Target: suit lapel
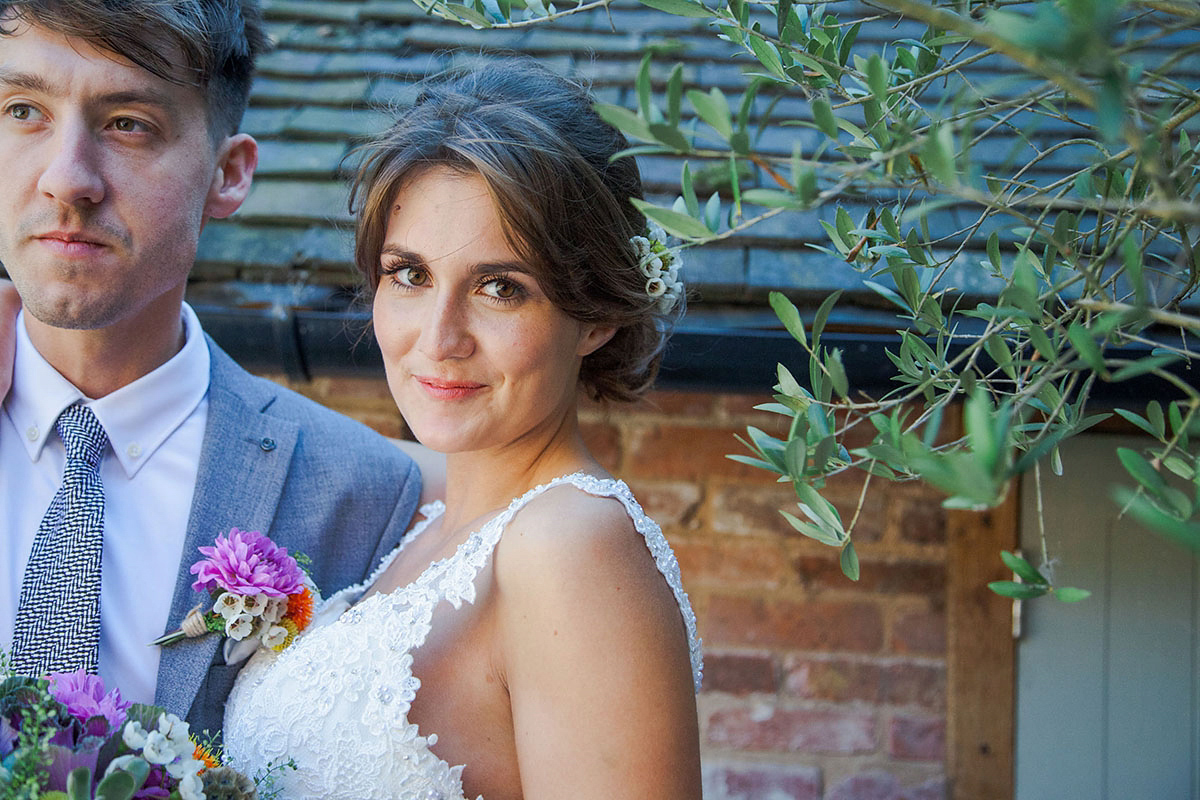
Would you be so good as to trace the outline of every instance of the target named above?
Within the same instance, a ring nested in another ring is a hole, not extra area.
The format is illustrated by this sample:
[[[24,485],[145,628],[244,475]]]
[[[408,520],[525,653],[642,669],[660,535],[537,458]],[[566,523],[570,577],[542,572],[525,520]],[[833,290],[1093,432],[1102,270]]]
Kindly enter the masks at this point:
[[[190,567],[200,556],[196,548],[209,544],[232,527],[270,533],[300,430],[296,424],[264,413],[276,395],[270,386],[252,378],[238,367],[209,340],[212,363],[207,424],[187,532],[168,624],[176,628],[190,609],[208,598],[192,589]],[[221,642],[221,636],[211,635],[180,642],[162,650],[155,702],[181,716],[188,711]],[[282,545],[295,548],[299,543],[278,541]]]

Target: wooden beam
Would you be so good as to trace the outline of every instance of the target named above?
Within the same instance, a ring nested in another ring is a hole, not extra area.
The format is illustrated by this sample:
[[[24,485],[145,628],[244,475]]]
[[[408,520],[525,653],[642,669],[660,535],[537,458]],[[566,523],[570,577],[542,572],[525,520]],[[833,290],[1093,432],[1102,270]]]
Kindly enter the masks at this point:
[[[1017,645],[1013,635],[1013,601],[991,593],[986,584],[994,580],[1012,580],[1011,572],[1001,563],[1000,550],[1014,550],[1018,541],[1018,483],[1014,482],[1003,504],[986,512],[951,511],[947,515],[948,576],[947,585],[947,782],[952,800],[1011,800],[1014,795],[1015,662]]]

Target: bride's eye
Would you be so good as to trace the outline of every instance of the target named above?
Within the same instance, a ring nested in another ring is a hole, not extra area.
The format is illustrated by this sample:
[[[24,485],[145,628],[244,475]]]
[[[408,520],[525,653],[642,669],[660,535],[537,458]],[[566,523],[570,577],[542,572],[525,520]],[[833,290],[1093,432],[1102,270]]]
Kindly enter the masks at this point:
[[[481,290],[488,296],[502,302],[517,302],[525,295],[525,290],[519,283],[502,276],[493,276],[485,279],[481,284]]]
[[[383,264],[382,273],[390,278],[392,283],[398,287],[412,289],[426,287],[430,281],[429,273],[425,268],[406,263]]]

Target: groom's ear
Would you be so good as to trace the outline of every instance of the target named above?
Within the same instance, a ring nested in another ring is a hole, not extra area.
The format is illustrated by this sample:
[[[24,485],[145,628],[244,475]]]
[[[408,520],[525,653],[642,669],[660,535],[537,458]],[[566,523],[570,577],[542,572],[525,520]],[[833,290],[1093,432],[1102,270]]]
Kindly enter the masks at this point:
[[[216,167],[205,205],[205,217],[224,218],[233,214],[247,197],[258,161],[258,148],[256,140],[248,134],[240,133],[227,138],[218,149]]]

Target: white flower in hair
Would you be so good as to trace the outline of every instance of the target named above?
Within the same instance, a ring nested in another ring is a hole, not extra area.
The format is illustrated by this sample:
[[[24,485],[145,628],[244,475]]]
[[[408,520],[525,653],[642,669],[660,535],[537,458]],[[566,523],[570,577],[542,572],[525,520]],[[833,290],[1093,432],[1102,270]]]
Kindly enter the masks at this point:
[[[645,291],[652,300],[656,300],[659,312],[664,314],[670,312],[676,305],[683,294],[684,288],[679,276],[682,259],[678,250],[670,248],[666,243],[667,235],[659,225],[648,220],[646,229],[643,234],[631,237],[630,241],[637,259],[639,268],[646,280]]]

